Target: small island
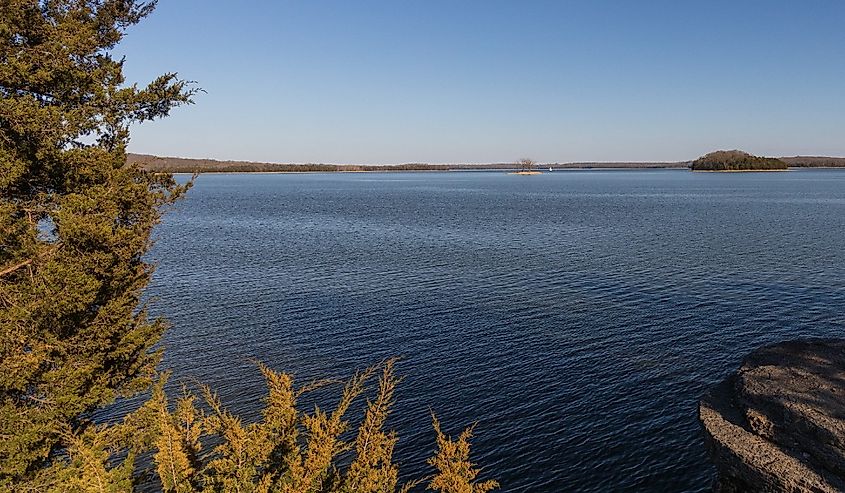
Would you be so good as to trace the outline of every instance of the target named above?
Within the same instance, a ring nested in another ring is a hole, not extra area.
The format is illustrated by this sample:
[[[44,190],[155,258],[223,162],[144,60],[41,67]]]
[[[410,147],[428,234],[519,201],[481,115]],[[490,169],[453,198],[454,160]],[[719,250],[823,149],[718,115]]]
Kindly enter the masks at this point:
[[[538,175],[542,173],[535,168],[537,164],[533,159],[524,158],[516,163],[518,170],[508,174],[517,175]]]
[[[755,156],[745,152],[737,150],[729,151],[716,151],[705,155],[697,159],[691,163],[691,171],[726,172],[769,171],[784,171],[788,169],[788,164],[780,159]]]

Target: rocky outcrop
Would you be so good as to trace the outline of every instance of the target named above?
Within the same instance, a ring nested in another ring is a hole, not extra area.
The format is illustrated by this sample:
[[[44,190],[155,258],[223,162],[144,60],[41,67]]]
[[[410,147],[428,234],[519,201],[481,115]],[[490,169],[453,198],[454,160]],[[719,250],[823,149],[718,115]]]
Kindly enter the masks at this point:
[[[715,489],[721,492],[845,492],[845,340],[815,340],[790,341],[760,348],[746,358],[738,371],[708,392],[699,404],[699,417],[704,429],[706,447],[719,475]]]

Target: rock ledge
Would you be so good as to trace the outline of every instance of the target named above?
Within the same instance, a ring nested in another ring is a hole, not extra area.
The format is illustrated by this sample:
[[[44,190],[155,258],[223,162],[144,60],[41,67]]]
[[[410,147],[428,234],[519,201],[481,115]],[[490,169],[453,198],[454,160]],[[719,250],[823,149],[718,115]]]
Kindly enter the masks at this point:
[[[719,473],[715,490],[721,492],[845,492],[845,340],[813,339],[784,342],[759,348],[746,357],[739,370],[706,393],[699,404],[699,418],[703,427],[707,450]]]

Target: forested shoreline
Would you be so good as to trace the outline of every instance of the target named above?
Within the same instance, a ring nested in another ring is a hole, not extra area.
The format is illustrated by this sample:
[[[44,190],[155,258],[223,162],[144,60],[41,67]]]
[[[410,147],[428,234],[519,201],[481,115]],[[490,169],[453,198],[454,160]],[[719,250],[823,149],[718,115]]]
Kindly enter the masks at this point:
[[[452,164],[406,163],[391,165],[330,164],[320,163],[274,163],[239,161],[222,161],[218,160],[166,157],[129,153],[126,161],[131,164],[136,164],[149,171],[174,173],[211,172],[369,172],[436,171],[489,170],[510,170],[520,168],[518,163]],[[580,163],[546,163],[538,164],[539,169],[558,169],[620,168],[643,169],[673,168],[682,169],[689,167],[687,162],[584,162]]]
[[[781,159],[755,156],[745,152],[737,150],[730,151],[715,151],[707,154],[697,159],[690,164],[693,171],[767,171],[784,170],[788,169],[788,164]]]
[[[169,157],[129,153],[126,160],[130,164],[136,164],[149,171],[175,173],[202,173],[285,172],[293,173],[310,172],[383,172],[505,170],[515,169],[519,167],[516,163],[458,164],[405,163],[392,165],[333,164],[319,163],[277,163]],[[677,162],[592,162],[546,163],[538,165],[540,169],[620,169],[688,169],[693,163],[687,160]],[[845,158],[817,156],[796,156],[777,158],[791,167],[818,167],[845,168]]]

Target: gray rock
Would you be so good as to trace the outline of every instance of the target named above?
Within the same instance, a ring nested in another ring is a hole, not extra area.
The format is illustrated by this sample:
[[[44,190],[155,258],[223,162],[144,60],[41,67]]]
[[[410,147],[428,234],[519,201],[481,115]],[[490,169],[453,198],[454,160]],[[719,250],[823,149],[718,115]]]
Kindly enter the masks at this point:
[[[738,371],[707,392],[700,402],[698,414],[704,430],[706,448],[720,475],[714,490],[724,492],[845,492],[845,340],[815,340],[791,341],[763,347],[751,353],[744,361]]]

